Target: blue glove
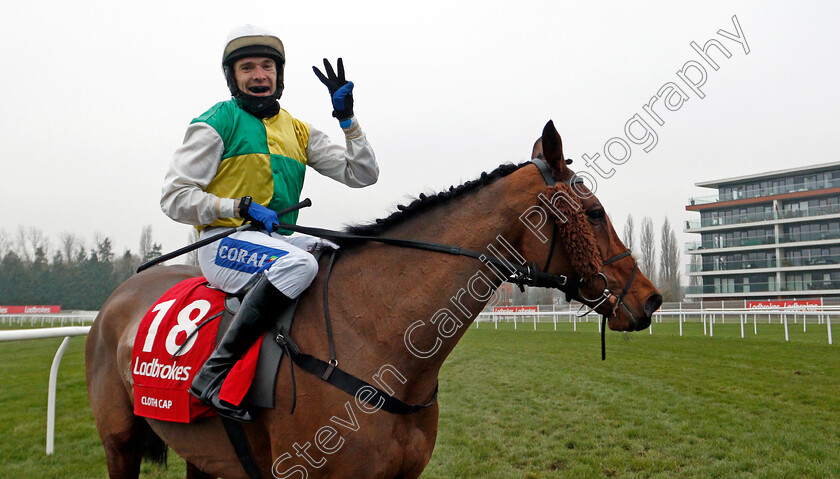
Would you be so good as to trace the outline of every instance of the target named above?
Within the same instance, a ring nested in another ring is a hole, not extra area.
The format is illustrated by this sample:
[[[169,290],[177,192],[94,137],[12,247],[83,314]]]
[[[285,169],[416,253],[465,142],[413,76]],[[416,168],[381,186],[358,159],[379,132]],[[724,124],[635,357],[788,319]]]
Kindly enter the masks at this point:
[[[334,110],[332,115],[340,121],[344,128],[344,122],[350,119],[353,115],[353,99],[352,92],[354,84],[346,80],[342,58],[338,58],[337,63],[338,73],[336,74],[328,60],[324,58],[324,63],[326,74],[325,76],[317,67],[313,66],[313,70],[319,79],[328,89],[330,94]]]
[[[338,89],[332,96],[332,102],[334,109],[333,116],[342,121],[351,118],[353,115],[353,100],[352,91],[354,86],[354,82],[348,82]]]
[[[258,203],[253,203],[252,198],[247,196],[240,199],[239,212],[241,217],[249,221],[257,226],[261,226],[270,233],[274,231],[279,225],[277,214],[276,212]]]

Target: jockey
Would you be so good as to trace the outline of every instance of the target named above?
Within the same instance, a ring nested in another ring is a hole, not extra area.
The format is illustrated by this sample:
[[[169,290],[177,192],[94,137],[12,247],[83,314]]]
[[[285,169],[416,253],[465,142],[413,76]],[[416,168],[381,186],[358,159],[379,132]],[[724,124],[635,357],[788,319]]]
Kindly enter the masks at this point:
[[[233,99],[217,104],[191,122],[182,144],[175,152],[162,189],[161,205],[163,212],[176,221],[197,226],[201,238],[223,232],[249,221],[260,229],[242,231],[199,249],[198,260],[202,273],[211,285],[227,292],[239,291],[258,276],[217,348],[193,380],[190,393],[225,416],[242,421],[253,420],[247,410],[218,399],[222,382],[236,361],[271,324],[281,310],[290,305],[314,280],[319,266],[310,252],[319,245],[319,240],[304,236],[285,236],[292,232],[276,231],[279,222],[296,223],[297,211],[278,217],[277,212],[299,202],[306,166],[353,188],[365,187],[378,181],[378,167],[374,153],[353,112],[353,83],[345,80],[342,59],[338,59],[338,73],[324,60],[326,75],[313,66],[317,76],[329,89],[335,116],[345,135],[345,147],[333,144],[325,134],[281,109],[278,101],[282,94],[285,53],[281,40],[273,34],[256,26],[246,25],[234,29],[228,37],[222,60],[224,74]]]

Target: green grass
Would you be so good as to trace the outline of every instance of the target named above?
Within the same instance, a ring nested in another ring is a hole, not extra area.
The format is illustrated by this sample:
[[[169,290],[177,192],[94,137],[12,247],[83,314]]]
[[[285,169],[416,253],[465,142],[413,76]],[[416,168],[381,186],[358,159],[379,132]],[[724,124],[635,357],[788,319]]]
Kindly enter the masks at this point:
[[[72,339],[60,365],[57,384],[55,439],[55,453],[49,456],[45,455],[46,433],[47,390],[50,367],[54,356],[61,342],[61,338],[0,343],[0,439],[0,479],[51,478],[107,478],[105,458],[87,398],[84,369],[84,335]],[[184,478],[185,474],[184,462],[171,453],[168,470],[144,463],[145,478]]]
[[[441,422],[436,449],[423,478],[485,477],[490,478],[684,478],[840,478],[840,345],[828,346],[825,327],[810,323],[804,334],[801,325],[790,325],[791,342],[785,342],[782,326],[759,321],[757,337],[749,323],[741,340],[739,323],[715,324],[715,338],[704,336],[701,323],[686,323],[682,338],[675,323],[654,323],[653,333],[607,334],[607,361],[601,362],[595,318],[573,332],[571,324],[539,323],[537,332],[529,322],[514,331],[511,323],[472,326],[443,368],[440,387]],[[105,477],[104,455],[95,430],[84,387],[83,337],[74,338],[61,366],[55,455],[45,456],[46,388],[50,364],[60,339],[0,344],[0,478]],[[168,470],[144,464],[145,478],[184,478],[183,462],[172,454]]]

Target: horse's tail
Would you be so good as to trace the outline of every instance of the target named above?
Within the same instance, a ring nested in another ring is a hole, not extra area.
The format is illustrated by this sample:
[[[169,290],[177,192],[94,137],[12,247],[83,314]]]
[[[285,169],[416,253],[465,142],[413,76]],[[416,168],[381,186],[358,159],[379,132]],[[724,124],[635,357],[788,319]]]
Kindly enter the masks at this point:
[[[168,447],[162,439],[147,425],[147,432],[145,437],[143,459],[163,466],[167,465]]]

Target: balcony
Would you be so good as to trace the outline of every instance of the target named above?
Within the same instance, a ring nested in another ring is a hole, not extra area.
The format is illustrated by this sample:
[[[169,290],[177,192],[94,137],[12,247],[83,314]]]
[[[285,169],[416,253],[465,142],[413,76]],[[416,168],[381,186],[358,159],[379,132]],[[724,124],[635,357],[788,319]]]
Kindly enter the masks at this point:
[[[804,293],[816,291],[835,290],[840,290],[840,280],[820,280],[806,283],[797,281],[789,281],[780,285],[774,282],[755,283],[728,285],[695,285],[686,287],[686,295],[692,295],[730,294],[751,293],[783,293],[787,292]]]
[[[808,241],[833,240],[840,239],[840,230],[828,230],[824,231],[791,233],[783,234],[779,236],[779,243],[807,242]]]
[[[820,280],[805,284],[790,284],[782,288],[782,291],[795,291],[818,290],[833,290],[840,289],[840,280]]]
[[[741,238],[722,240],[716,243],[711,241],[693,242],[687,242],[685,250],[688,252],[707,249],[732,248],[737,247],[763,245],[775,245],[774,237],[768,236],[759,238]]]
[[[808,257],[784,258],[781,263],[781,267],[799,267],[822,266],[840,265],[840,255],[816,255]]]
[[[747,246],[766,245],[772,245],[777,244],[773,236],[766,236],[761,238],[749,238],[723,239],[717,242],[710,241],[694,242],[687,242],[685,245],[685,253],[702,250],[714,250],[726,248],[734,248]],[[778,239],[778,244],[790,245],[790,243],[819,241],[830,240],[840,240],[840,230],[828,230],[827,231],[788,233],[780,235]]]
[[[739,261],[717,261],[700,265],[686,265],[686,271],[689,273],[702,272],[721,271],[744,270],[764,268],[776,268],[776,259],[769,259],[767,260]]]
[[[771,212],[759,213],[753,213],[741,215],[726,215],[715,218],[706,218],[701,220],[685,221],[685,230],[691,230],[706,227],[722,226],[727,225],[738,225],[761,222],[779,220],[825,216],[836,214],[840,214],[840,205],[828,205],[828,206],[809,208],[797,210],[787,209],[779,211],[775,210]]]
[[[701,197],[694,197],[689,199],[689,205],[697,205],[714,203],[753,198],[772,196],[795,192],[810,191],[840,187],[840,179],[833,179],[820,182],[811,182],[799,185],[775,187],[748,191],[747,190],[739,191],[724,195],[713,195]]]
[[[778,212],[778,219],[800,218],[804,217],[825,216],[835,214],[840,214],[840,205],[828,205],[826,206],[816,207],[796,210],[790,209],[784,209]]]
[[[728,225],[733,225],[751,223],[774,220],[777,218],[774,212],[766,213],[753,213],[742,215],[731,215],[721,216],[717,218],[707,218],[700,220],[686,221],[685,224],[687,230],[705,227]]]
[[[714,259],[714,261],[705,263],[701,265],[686,265],[686,273],[692,273],[722,271],[726,271],[747,270],[765,268],[777,268],[776,259],[732,261]],[[782,268],[808,267],[811,269],[823,269],[819,266],[831,267],[832,266],[840,266],[840,255],[816,255],[807,257],[782,258],[780,266]]]
[[[777,283],[765,282],[763,283],[737,284],[735,285],[698,285],[686,287],[686,294],[692,295],[709,294],[726,294],[749,293],[779,292]]]

